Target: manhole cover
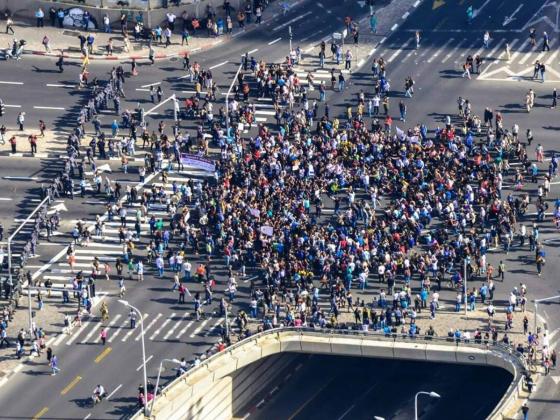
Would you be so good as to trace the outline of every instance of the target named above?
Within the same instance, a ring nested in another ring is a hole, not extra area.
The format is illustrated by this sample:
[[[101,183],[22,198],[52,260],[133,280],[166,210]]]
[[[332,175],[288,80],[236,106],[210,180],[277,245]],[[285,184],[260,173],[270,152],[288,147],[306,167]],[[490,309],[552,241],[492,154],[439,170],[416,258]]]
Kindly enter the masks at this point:
[[[178,61],[178,58],[176,57],[171,57],[169,61],[173,62]]]
[[[81,34],[80,33],[79,31],[75,31],[65,30],[61,33],[64,35],[69,36],[74,36],[76,37]]]

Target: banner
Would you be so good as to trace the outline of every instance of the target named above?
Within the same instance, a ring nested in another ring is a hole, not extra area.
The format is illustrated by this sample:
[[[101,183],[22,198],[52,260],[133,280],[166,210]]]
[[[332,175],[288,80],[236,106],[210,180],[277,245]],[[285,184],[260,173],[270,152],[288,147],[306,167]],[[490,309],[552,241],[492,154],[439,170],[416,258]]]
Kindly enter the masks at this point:
[[[210,160],[193,154],[181,153],[181,162],[183,165],[198,168],[206,171],[213,172],[215,171],[215,167],[214,162]]]
[[[265,225],[260,227],[260,232],[265,235],[269,236],[273,236],[273,227],[271,226]]]

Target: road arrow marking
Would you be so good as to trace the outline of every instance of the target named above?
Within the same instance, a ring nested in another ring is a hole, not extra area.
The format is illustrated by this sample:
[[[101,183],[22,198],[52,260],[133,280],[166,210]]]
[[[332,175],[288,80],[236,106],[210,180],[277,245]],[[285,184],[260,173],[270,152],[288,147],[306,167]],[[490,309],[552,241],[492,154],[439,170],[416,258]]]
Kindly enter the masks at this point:
[[[551,376],[551,378],[557,386],[560,382],[560,376]]]
[[[516,19],[514,16],[516,15],[523,6],[523,4],[520,4],[516,10],[509,16],[506,16],[503,23],[503,26],[505,26],[512,22],[512,21]]]
[[[440,7],[446,4],[444,0],[434,0],[432,8],[432,10],[435,10]]]
[[[99,165],[101,166],[97,167],[97,170],[103,172],[112,172],[112,171],[109,164],[105,164],[103,165]]]
[[[482,9],[486,7],[491,0],[486,0],[482,5],[481,7],[475,10],[474,9],[473,15],[473,19],[475,18],[481,13]]]
[[[60,203],[51,207],[51,209],[46,213],[49,214],[53,214],[57,212],[58,211],[68,211],[68,210],[64,203]]]

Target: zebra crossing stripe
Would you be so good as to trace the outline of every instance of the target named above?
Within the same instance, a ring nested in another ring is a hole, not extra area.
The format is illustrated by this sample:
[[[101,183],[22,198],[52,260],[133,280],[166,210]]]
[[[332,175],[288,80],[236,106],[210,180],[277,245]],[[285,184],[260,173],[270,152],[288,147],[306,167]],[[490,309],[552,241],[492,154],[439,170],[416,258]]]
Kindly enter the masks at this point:
[[[107,341],[110,343],[113,342],[125,327],[129,321],[126,319],[123,320],[123,321],[116,331],[113,332],[109,337]]]
[[[148,334],[147,333],[155,323],[162,315],[162,313],[158,313],[158,315],[152,320],[148,326],[144,328],[144,335]],[[135,341],[139,341],[141,339],[142,335],[142,330],[135,339]]]
[[[189,313],[187,312],[185,312],[185,313],[181,319],[175,322],[171,329],[168,330],[168,331],[163,338],[163,340],[167,340],[174,332],[183,321],[188,317]]]
[[[154,332],[149,338],[149,340],[153,340],[161,331],[176,315],[176,313],[174,312],[168,317],[158,329],[154,331]]]

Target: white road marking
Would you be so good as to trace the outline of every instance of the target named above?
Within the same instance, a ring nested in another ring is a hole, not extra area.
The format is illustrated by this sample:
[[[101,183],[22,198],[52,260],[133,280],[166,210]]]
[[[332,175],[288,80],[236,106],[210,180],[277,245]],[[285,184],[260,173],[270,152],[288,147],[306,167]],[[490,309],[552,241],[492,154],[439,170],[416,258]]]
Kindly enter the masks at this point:
[[[281,29],[290,25],[295,22],[296,22],[313,13],[312,11],[309,11],[305,13],[294,18],[289,21],[285,22],[282,24],[274,28],[273,27],[273,32],[275,32]]]
[[[21,82],[16,82],[4,81],[0,81],[0,84],[18,85],[22,85],[25,83]]]
[[[248,54],[252,54],[258,51],[260,49],[256,48],[248,52]]]
[[[161,84],[161,82],[157,82],[153,83],[144,85],[141,85],[142,88],[149,88],[151,86],[156,86]]]
[[[398,25],[398,24],[395,23],[391,28],[391,31],[393,31],[397,29]]]
[[[191,327],[194,322],[194,320],[192,320],[179,332],[175,338],[178,339]]]
[[[82,325],[76,333],[72,335],[68,341],[67,340],[66,345],[71,345],[80,334],[90,325],[91,325],[91,322],[83,322]]]
[[[19,105],[13,105],[9,104],[5,104],[3,105],[7,108],[20,108],[23,106]]]
[[[402,19],[406,19],[410,14],[408,11],[402,16]]]
[[[398,49],[388,58],[387,62],[390,63],[411,43],[414,38],[410,38]]]
[[[147,332],[155,323],[162,315],[162,313],[159,313],[150,323],[147,327],[144,328],[144,334],[145,336]],[[135,339],[135,341],[139,341],[140,340],[142,336],[142,332],[141,331]]]
[[[58,107],[40,106],[33,106],[34,109],[38,109],[53,110],[65,110],[65,108],[63,107]]]
[[[123,385],[121,384],[119,385],[108,395],[106,399],[109,400]]]
[[[456,53],[456,52],[462,45],[462,44],[466,42],[467,40],[468,39],[464,38],[456,45],[456,47],[447,54],[442,61],[442,63],[445,63],[452,55]]]
[[[146,366],[147,364],[153,357],[153,355],[150,355],[145,361]],[[136,370],[137,371],[141,370],[143,368],[144,364],[143,362]]]
[[[4,176],[3,179],[10,180],[39,180],[39,178],[38,177],[34,177],[16,176]]]
[[[167,340],[174,332],[183,321],[187,318],[189,313],[187,312],[185,312],[185,313],[181,319],[176,321],[175,322],[172,328],[168,330],[168,331],[163,338],[163,340]]]
[[[447,42],[430,57],[427,61],[429,63],[430,63],[441,54],[441,53],[450,43],[454,41],[454,38],[450,38]]]
[[[158,329],[154,331],[154,332],[149,338],[149,340],[153,340],[161,331],[176,315],[176,313],[172,313],[163,323]]]
[[[85,344],[93,335],[96,331],[98,329],[103,325],[99,322],[97,322],[86,336],[80,343],[81,344]]]
[[[225,318],[222,318],[217,321],[216,322],[204,335],[204,336],[208,336],[220,325],[224,322]]]
[[[209,321],[209,319],[205,319],[193,332],[189,337],[190,338],[194,338],[205,326]]]
[[[1,199],[0,197],[0,201],[12,201],[12,198],[6,198],[2,197]]]
[[[74,88],[77,86],[73,85],[57,84],[46,84],[47,87],[53,87],[70,88]]]
[[[121,314],[117,314],[113,319],[108,325],[107,327],[108,333],[109,335],[110,328],[120,319],[122,315]],[[95,341],[96,343],[101,341],[101,339],[100,334],[97,339]]]
[[[122,323],[115,332],[111,334],[107,341],[110,343],[116,339],[116,338],[123,330],[128,323],[129,321],[128,319],[124,319]]]
[[[269,46],[274,44],[278,42],[283,38],[280,37],[268,43]]]
[[[417,0],[413,5],[414,8],[418,7],[421,2],[421,0]]]
[[[228,62],[227,60],[223,62],[210,67],[209,69],[212,70],[216,68],[220,67],[228,63],[229,61]]]

